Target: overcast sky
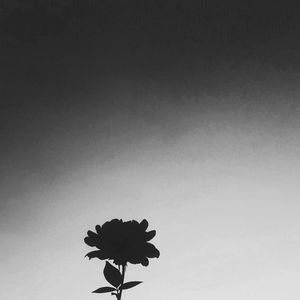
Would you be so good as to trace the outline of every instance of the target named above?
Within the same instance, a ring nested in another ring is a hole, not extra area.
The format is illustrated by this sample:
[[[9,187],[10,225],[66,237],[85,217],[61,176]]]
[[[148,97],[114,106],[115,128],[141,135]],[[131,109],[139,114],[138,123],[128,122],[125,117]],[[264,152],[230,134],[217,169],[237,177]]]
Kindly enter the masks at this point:
[[[0,109],[0,213],[1,263],[0,278],[1,294],[4,300],[110,299],[110,295],[97,295],[90,292],[106,284],[102,272],[104,261],[84,259],[84,255],[91,250],[83,241],[86,231],[113,218],[149,220],[149,228],[158,230],[153,242],[161,253],[160,259],[151,259],[148,267],[129,265],[126,277],[130,280],[140,280],[144,283],[123,293],[124,300],[146,299],[265,300],[300,299],[300,225],[299,212],[300,140],[299,9],[294,2],[256,1],[88,1],[73,5],[71,0],[49,5],[46,1],[3,1],[1,8]]]

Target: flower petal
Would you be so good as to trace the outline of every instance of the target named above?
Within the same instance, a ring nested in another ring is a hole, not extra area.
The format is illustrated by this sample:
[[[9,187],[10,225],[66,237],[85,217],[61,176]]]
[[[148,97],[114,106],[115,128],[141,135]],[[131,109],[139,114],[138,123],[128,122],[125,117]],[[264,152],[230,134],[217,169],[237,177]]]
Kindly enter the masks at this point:
[[[121,257],[114,257],[116,258],[111,257],[110,259],[115,259],[113,260],[114,264],[119,265],[126,265],[127,261],[125,258]]]
[[[100,225],[96,225],[95,228],[98,234],[100,234],[101,230],[101,226]]]
[[[87,232],[87,234],[88,236],[93,238],[97,238],[98,236],[96,233],[90,230]]]
[[[141,262],[141,258],[136,256],[131,256],[130,258],[129,256],[128,262],[132,263],[133,264],[140,264]]]
[[[147,257],[152,258],[156,257],[157,259],[160,255],[160,252],[159,251],[154,245],[150,243],[146,243],[145,249],[145,253]]]
[[[145,232],[148,227],[148,221],[145,219],[143,219],[140,224],[140,225]]]
[[[85,237],[84,240],[84,242],[88,245],[92,247],[96,246],[98,242],[97,239],[90,237]]]
[[[96,250],[98,251],[93,251],[86,254],[85,257],[86,255],[89,259],[94,258],[99,258],[101,260],[107,259],[109,257],[101,250]]]
[[[148,266],[149,264],[149,260],[145,257],[144,256],[141,260],[141,264],[144,266]]]
[[[150,241],[156,234],[156,231],[155,230],[151,230],[153,231],[146,232],[146,241]]]

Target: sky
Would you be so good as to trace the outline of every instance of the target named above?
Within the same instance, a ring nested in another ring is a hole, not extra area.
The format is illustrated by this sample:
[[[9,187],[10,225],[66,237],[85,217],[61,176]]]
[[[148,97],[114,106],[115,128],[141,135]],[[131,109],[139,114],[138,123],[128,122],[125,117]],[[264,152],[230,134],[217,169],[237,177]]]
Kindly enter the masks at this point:
[[[161,252],[160,258],[151,259],[148,267],[128,265],[126,280],[142,280],[142,284],[123,293],[123,299],[145,299],[266,300],[299,299],[300,257],[299,179],[300,173],[300,81],[299,38],[300,34],[299,5],[292,1],[191,1],[128,0],[120,1],[11,1],[1,3],[0,56],[0,222],[1,254],[0,284],[2,298],[6,300],[111,299],[110,295],[98,295],[90,292],[106,284],[102,272],[105,262],[83,258],[91,249],[83,241],[87,231],[113,218],[149,220],[149,228],[158,231],[153,243]]]

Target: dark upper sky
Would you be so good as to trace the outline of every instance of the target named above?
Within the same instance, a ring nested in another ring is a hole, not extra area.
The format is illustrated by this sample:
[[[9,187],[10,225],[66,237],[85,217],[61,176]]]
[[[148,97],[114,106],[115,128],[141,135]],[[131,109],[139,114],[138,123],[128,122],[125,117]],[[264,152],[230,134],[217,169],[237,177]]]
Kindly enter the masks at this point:
[[[149,79],[159,81],[164,80],[171,90],[185,79],[190,80],[194,77],[209,77],[209,72],[225,62],[235,67],[249,59],[261,65],[272,65],[279,68],[291,67],[298,69],[299,65],[298,52],[299,44],[300,22],[298,16],[300,11],[298,1],[218,1],[214,0],[200,1],[144,1],[138,0],[108,1],[90,0],[84,1],[74,0],[56,1],[44,0],[16,1],[2,1],[1,32],[1,69],[4,97],[15,100],[29,96],[33,102],[37,93],[53,93],[60,97],[66,94],[81,92],[95,82],[103,86],[119,77],[135,80]]]
[[[186,75],[187,70],[181,69],[184,65],[190,69],[194,65],[198,73],[200,71],[195,64],[208,60],[216,64],[221,60],[238,62],[239,60],[250,59],[282,65],[297,63],[296,51],[298,46],[299,24],[299,4],[295,1],[218,1],[214,0],[200,1],[145,1],[129,0],[125,1],[71,0],[61,1],[34,0],[30,1],[2,1],[1,34],[1,45],[11,53],[11,61],[6,57],[5,61],[16,71],[22,69],[24,73],[19,73],[19,77],[32,76],[35,70],[57,77],[58,68],[60,73],[69,72],[79,79],[81,72],[94,66],[98,70],[102,65],[102,74],[107,75],[108,67],[113,75],[126,67],[126,75],[131,72],[139,77],[141,73],[156,74],[169,70],[170,74]],[[29,70],[24,68],[29,65]],[[73,65],[77,60],[77,66]]]
[[[134,0],[112,1],[103,0],[61,1],[5,1],[1,0],[1,71],[1,92],[1,164],[5,190],[8,182],[19,183],[18,173],[23,179],[27,169],[51,178],[87,157],[92,157],[100,151],[112,156],[110,145],[121,139],[130,143],[131,135],[135,137],[139,129],[134,120],[143,119],[148,124],[157,124],[170,135],[170,131],[180,131],[180,113],[189,110],[214,110],[235,109],[241,102],[244,106],[250,100],[246,97],[235,100],[191,100],[200,95],[226,95],[236,88],[245,95],[253,92],[252,82],[266,84],[264,89],[276,91],[282,85],[292,93],[296,82],[290,82],[289,69],[297,73],[299,69],[300,32],[299,5],[297,1],[224,1],[218,0],[196,1],[188,0],[150,1]],[[270,101],[259,98],[256,103]],[[100,141],[101,146],[96,146],[96,141]]]

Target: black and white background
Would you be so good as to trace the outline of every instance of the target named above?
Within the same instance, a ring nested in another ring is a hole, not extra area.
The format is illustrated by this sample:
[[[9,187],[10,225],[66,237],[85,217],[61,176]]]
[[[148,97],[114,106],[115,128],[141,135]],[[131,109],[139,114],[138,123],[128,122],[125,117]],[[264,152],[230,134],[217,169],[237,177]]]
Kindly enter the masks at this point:
[[[0,1],[0,209],[0,276],[1,298],[6,300],[95,299],[102,296],[89,293],[104,284],[103,262],[83,258],[90,249],[82,242],[87,230],[112,218],[148,220],[151,228],[158,231],[153,242],[161,252],[161,257],[150,261],[149,267],[129,266],[128,279],[144,281],[142,285],[124,294],[124,299],[282,300],[298,300],[300,295],[300,220],[299,216],[300,134],[300,8],[298,1],[170,0],[22,0]]]

